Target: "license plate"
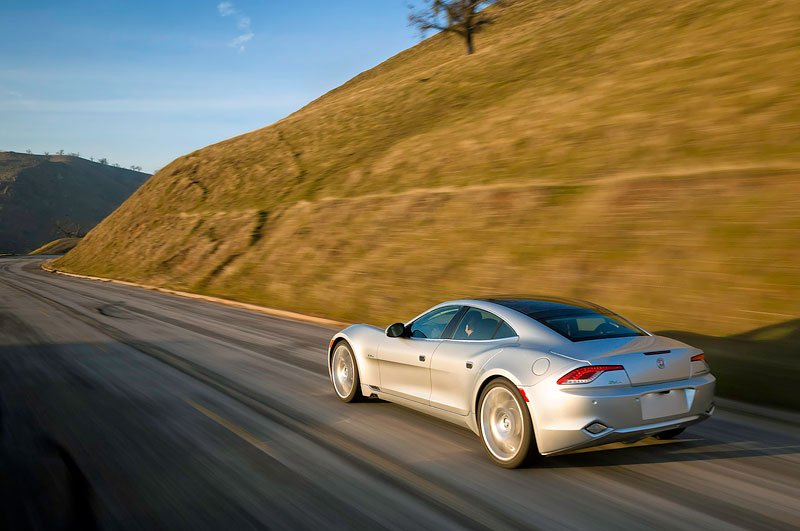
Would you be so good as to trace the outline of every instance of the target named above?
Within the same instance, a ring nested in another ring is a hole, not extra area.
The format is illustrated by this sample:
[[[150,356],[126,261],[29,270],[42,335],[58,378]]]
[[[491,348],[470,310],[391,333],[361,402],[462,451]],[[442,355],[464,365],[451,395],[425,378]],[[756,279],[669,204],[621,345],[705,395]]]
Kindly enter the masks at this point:
[[[642,413],[642,418],[646,420],[672,416],[687,413],[689,409],[685,389],[667,391],[666,392],[645,394],[640,398]]]

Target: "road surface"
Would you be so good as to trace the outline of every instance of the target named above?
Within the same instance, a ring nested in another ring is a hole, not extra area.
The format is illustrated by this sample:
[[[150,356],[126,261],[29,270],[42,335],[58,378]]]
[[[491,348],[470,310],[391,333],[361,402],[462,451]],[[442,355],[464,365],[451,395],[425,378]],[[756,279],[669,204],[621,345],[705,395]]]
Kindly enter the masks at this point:
[[[473,433],[389,403],[342,404],[335,398],[325,370],[325,352],[332,330],[229,307],[136,288],[45,273],[38,269],[41,259],[0,259],[0,467],[4,528],[61,524],[83,529],[266,529],[459,529],[788,529],[800,527],[800,427],[719,409],[713,420],[691,428],[675,441],[648,440],[548,459],[539,467],[510,471],[492,466]]]

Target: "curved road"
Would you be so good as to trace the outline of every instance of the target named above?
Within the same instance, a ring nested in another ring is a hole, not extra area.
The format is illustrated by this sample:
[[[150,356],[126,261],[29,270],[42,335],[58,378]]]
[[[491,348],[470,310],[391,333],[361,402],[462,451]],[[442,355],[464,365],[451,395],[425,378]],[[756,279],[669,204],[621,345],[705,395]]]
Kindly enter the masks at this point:
[[[800,527],[800,427],[722,410],[675,441],[648,440],[547,459],[539,467],[509,472],[491,465],[473,433],[382,401],[346,405],[335,399],[327,378],[324,353],[332,330],[220,305],[135,288],[44,273],[37,268],[41,259],[0,259],[0,425],[3,528],[68,524],[78,528],[261,529],[265,528],[414,529],[488,528],[493,529],[795,529]]]

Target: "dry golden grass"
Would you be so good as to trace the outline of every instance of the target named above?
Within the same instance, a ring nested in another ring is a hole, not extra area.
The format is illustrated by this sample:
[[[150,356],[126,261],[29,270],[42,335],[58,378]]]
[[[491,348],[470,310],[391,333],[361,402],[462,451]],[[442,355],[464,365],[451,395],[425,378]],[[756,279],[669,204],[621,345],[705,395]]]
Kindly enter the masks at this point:
[[[62,238],[51,241],[28,253],[30,255],[53,255],[64,254],[73,249],[81,239],[76,237],[72,237],[70,238]]]
[[[499,12],[499,22],[479,37],[476,55],[463,56],[460,44],[444,36],[434,37],[363,74],[274,125],[185,155],[162,170],[55,266],[69,271],[162,285],[340,319],[384,323],[407,318],[429,304],[449,297],[515,292],[547,293],[587,298],[621,311],[651,329],[670,329],[709,335],[735,334],[791,320],[800,313],[800,57],[800,3],[789,0],[564,1],[520,0]],[[797,370],[797,343],[792,343],[791,362]]]

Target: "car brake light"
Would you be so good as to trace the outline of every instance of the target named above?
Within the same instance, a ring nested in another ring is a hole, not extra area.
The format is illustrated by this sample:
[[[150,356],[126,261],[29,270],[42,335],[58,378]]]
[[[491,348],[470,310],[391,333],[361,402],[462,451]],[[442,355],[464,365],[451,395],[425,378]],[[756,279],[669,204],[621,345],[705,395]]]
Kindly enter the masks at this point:
[[[570,384],[584,384],[589,383],[595,380],[604,372],[621,370],[625,370],[622,365],[598,365],[594,366],[585,366],[573,370],[561,377],[557,382],[559,385]]]
[[[704,353],[701,353],[691,357],[691,360],[692,362],[697,361],[705,361],[705,357]]]

